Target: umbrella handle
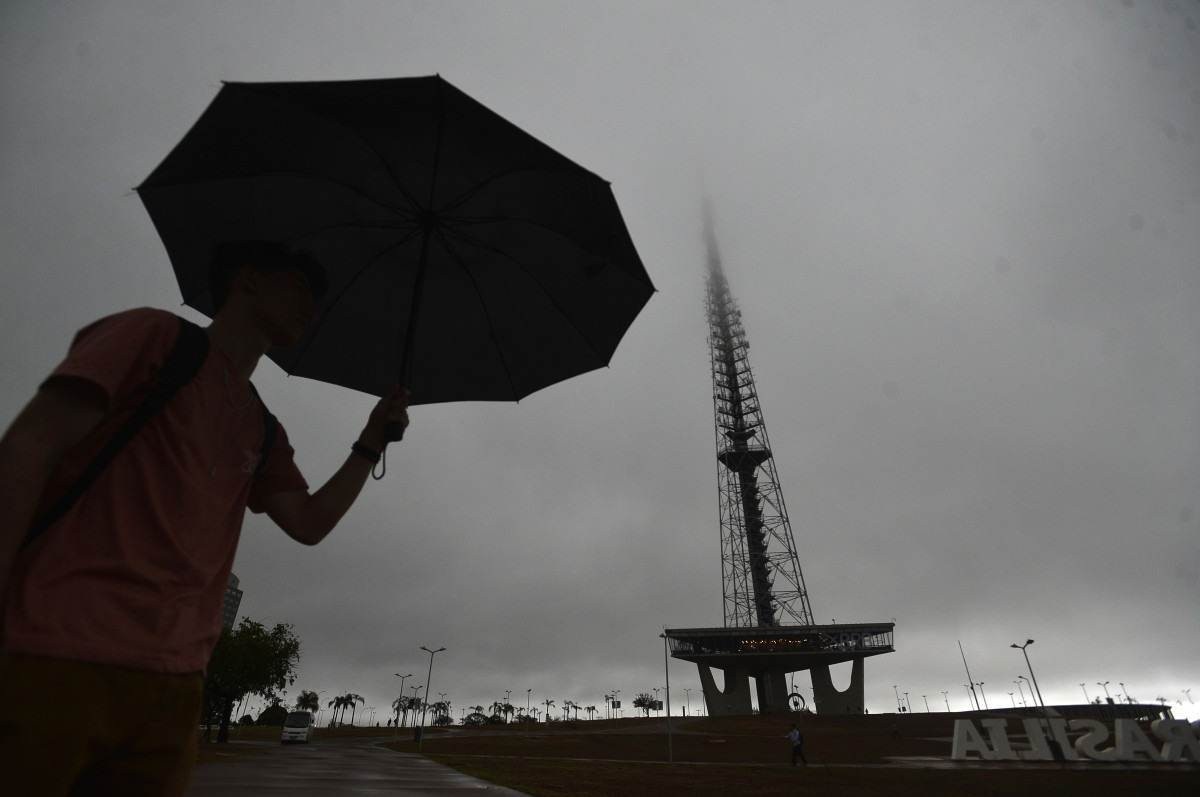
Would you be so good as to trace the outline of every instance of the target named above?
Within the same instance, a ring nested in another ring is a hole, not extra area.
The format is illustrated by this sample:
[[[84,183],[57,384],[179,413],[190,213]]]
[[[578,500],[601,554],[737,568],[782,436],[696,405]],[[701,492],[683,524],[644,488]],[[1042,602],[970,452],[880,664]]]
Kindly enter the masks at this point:
[[[384,428],[384,437],[386,443],[402,441],[404,434],[404,425],[397,423],[387,423]]]

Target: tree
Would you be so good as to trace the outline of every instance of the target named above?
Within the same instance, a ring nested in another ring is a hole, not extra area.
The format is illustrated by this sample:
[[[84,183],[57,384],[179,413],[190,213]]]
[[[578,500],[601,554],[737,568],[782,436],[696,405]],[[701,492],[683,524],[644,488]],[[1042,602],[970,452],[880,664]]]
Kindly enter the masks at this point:
[[[477,711],[473,711],[464,717],[462,722],[464,726],[481,726],[487,724],[489,718],[481,712]]]
[[[649,713],[655,706],[655,699],[651,694],[642,692],[638,694],[633,701],[634,708],[642,709],[645,713],[645,717],[648,718]]]
[[[440,700],[431,704],[430,707],[434,714],[433,726],[452,724],[452,719],[449,715],[450,707],[450,703],[444,700]]]
[[[569,720],[569,716],[571,708],[575,706],[574,702],[570,700],[564,700],[562,706],[564,714],[564,721]]]
[[[346,705],[345,697],[340,696],[336,696],[328,702],[327,706],[333,709],[329,725],[329,727],[336,727],[337,724],[339,711],[343,712]]]
[[[354,722],[357,703],[363,703],[365,706],[365,699],[360,695],[353,693],[347,693],[343,698],[352,711],[351,727],[354,727]]]
[[[274,726],[281,727],[286,719],[288,711],[280,702],[276,701],[269,707],[263,710],[256,721],[256,724],[262,726]]]
[[[290,624],[278,624],[272,629],[245,617],[235,628],[223,630],[209,663],[205,683],[205,708],[207,717],[216,714],[221,718],[217,742],[228,742],[228,728],[234,704],[248,693],[268,699],[276,698],[276,693],[293,683],[300,657],[300,641]]]
[[[592,719],[594,714],[597,710],[596,706],[590,705],[585,708],[585,711],[588,713],[589,719]]]
[[[303,690],[297,698],[295,702],[295,709],[298,711],[308,711],[314,714],[320,709],[319,698],[318,694],[310,690]]]
[[[546,721],[549,722],[550,720],[550,707],[554,705],[556,701],[552,699],[547,699],[541,702],[546,706],[545,712],[546,716]]]

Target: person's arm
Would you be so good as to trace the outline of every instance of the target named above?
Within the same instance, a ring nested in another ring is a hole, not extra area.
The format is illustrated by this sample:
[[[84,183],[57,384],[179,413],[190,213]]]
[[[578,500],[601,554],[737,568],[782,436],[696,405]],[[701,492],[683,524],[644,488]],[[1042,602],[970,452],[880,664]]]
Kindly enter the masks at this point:
[[[262,501],[263,508],[276,524],[292,538],[306,545],[316,545],[334,528],[357,498],[373,467],[373,462],[352,452],[328,481],[311,495],[304,491],[278,493],[265,497]],[[383,397],[376,405],[358,441],[374,451],[381,452],[385,446],[383,429],[390,423],[398,423],[406,428],[408,424],[407,408],[408,392],[402,389],[398,389],[390,395]]]
[[[0,597],[5,593],[12,562],[31,525],[49,479],[65,452],[80,441],[99,424],[105,414],[108,402],[103,390],[82,378],[53,377],[46,382],[13,422],[0,440],[0,580]]]

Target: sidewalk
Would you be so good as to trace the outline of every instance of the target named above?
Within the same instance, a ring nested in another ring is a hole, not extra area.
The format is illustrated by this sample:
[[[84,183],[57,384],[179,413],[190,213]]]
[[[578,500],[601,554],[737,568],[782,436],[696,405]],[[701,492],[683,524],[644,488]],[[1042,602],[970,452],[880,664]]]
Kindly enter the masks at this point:
[[[394,752],[374,745],[377,740],[349,739],[302,745],[275,745],[259,753],[234,760],[203,765],[196,768],[187,797],[246,797],[277,794],[292,797],[325,797],[342,794],[367,795],[371,794],[446,795],[473,793],[509,797],[522,797],[521,793],[468,776],[418,755]]]

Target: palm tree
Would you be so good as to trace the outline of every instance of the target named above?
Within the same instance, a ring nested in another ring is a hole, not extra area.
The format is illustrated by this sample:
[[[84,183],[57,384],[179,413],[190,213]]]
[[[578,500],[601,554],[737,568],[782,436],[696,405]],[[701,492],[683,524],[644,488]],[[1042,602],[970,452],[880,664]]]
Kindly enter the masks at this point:
[[[549,722],[551,717],[549,715],[550,711],[550,707],[554,705],[556,701],[552,699],[547,699],[542,701],[546,707],[546,721]]]
[[[400,721],[402,708],[407,713],[406,701],[407,699],[403,696],[399,696],[392,702],[391,706],[395,712],[395,718],[396,726],[400,728]]]
[[[434,715],[434,724],[438,724],[438,720],[444,717],[448,718],[450,707],[450,703],[444,700],[440,700],[430,705]]]
[[[569,719],[569,714],[570,710],[575,704],[570,700],[564,700],[562,707],[564,714],[564,721]]]
[[[356,704],[362,702],[365,706],[365,699],[360,695],[353,693],[348,693],[343,696],[346,705],[350,707],[352,711],[352,715],[351,726],[354,727],[354,722],[356,710]]]
[[[339,709],[344,713],[344,709],[346,704],[345,698],[341,696],[338,696],[329,701],[328,707],[334,708],[330,723],[330,727],[335,727],[337,724],[337,720]]]
[[[597,710],[596,706],[592,705],[588,705],[585,709],[589,716],[589,719],[592,719],[594,714]]]
[[[299,711],[309,711],[315,714],[319,709],[319,698],[317,693],[307,690],[303,690],[297,698],[295,702],[295,709]]]

